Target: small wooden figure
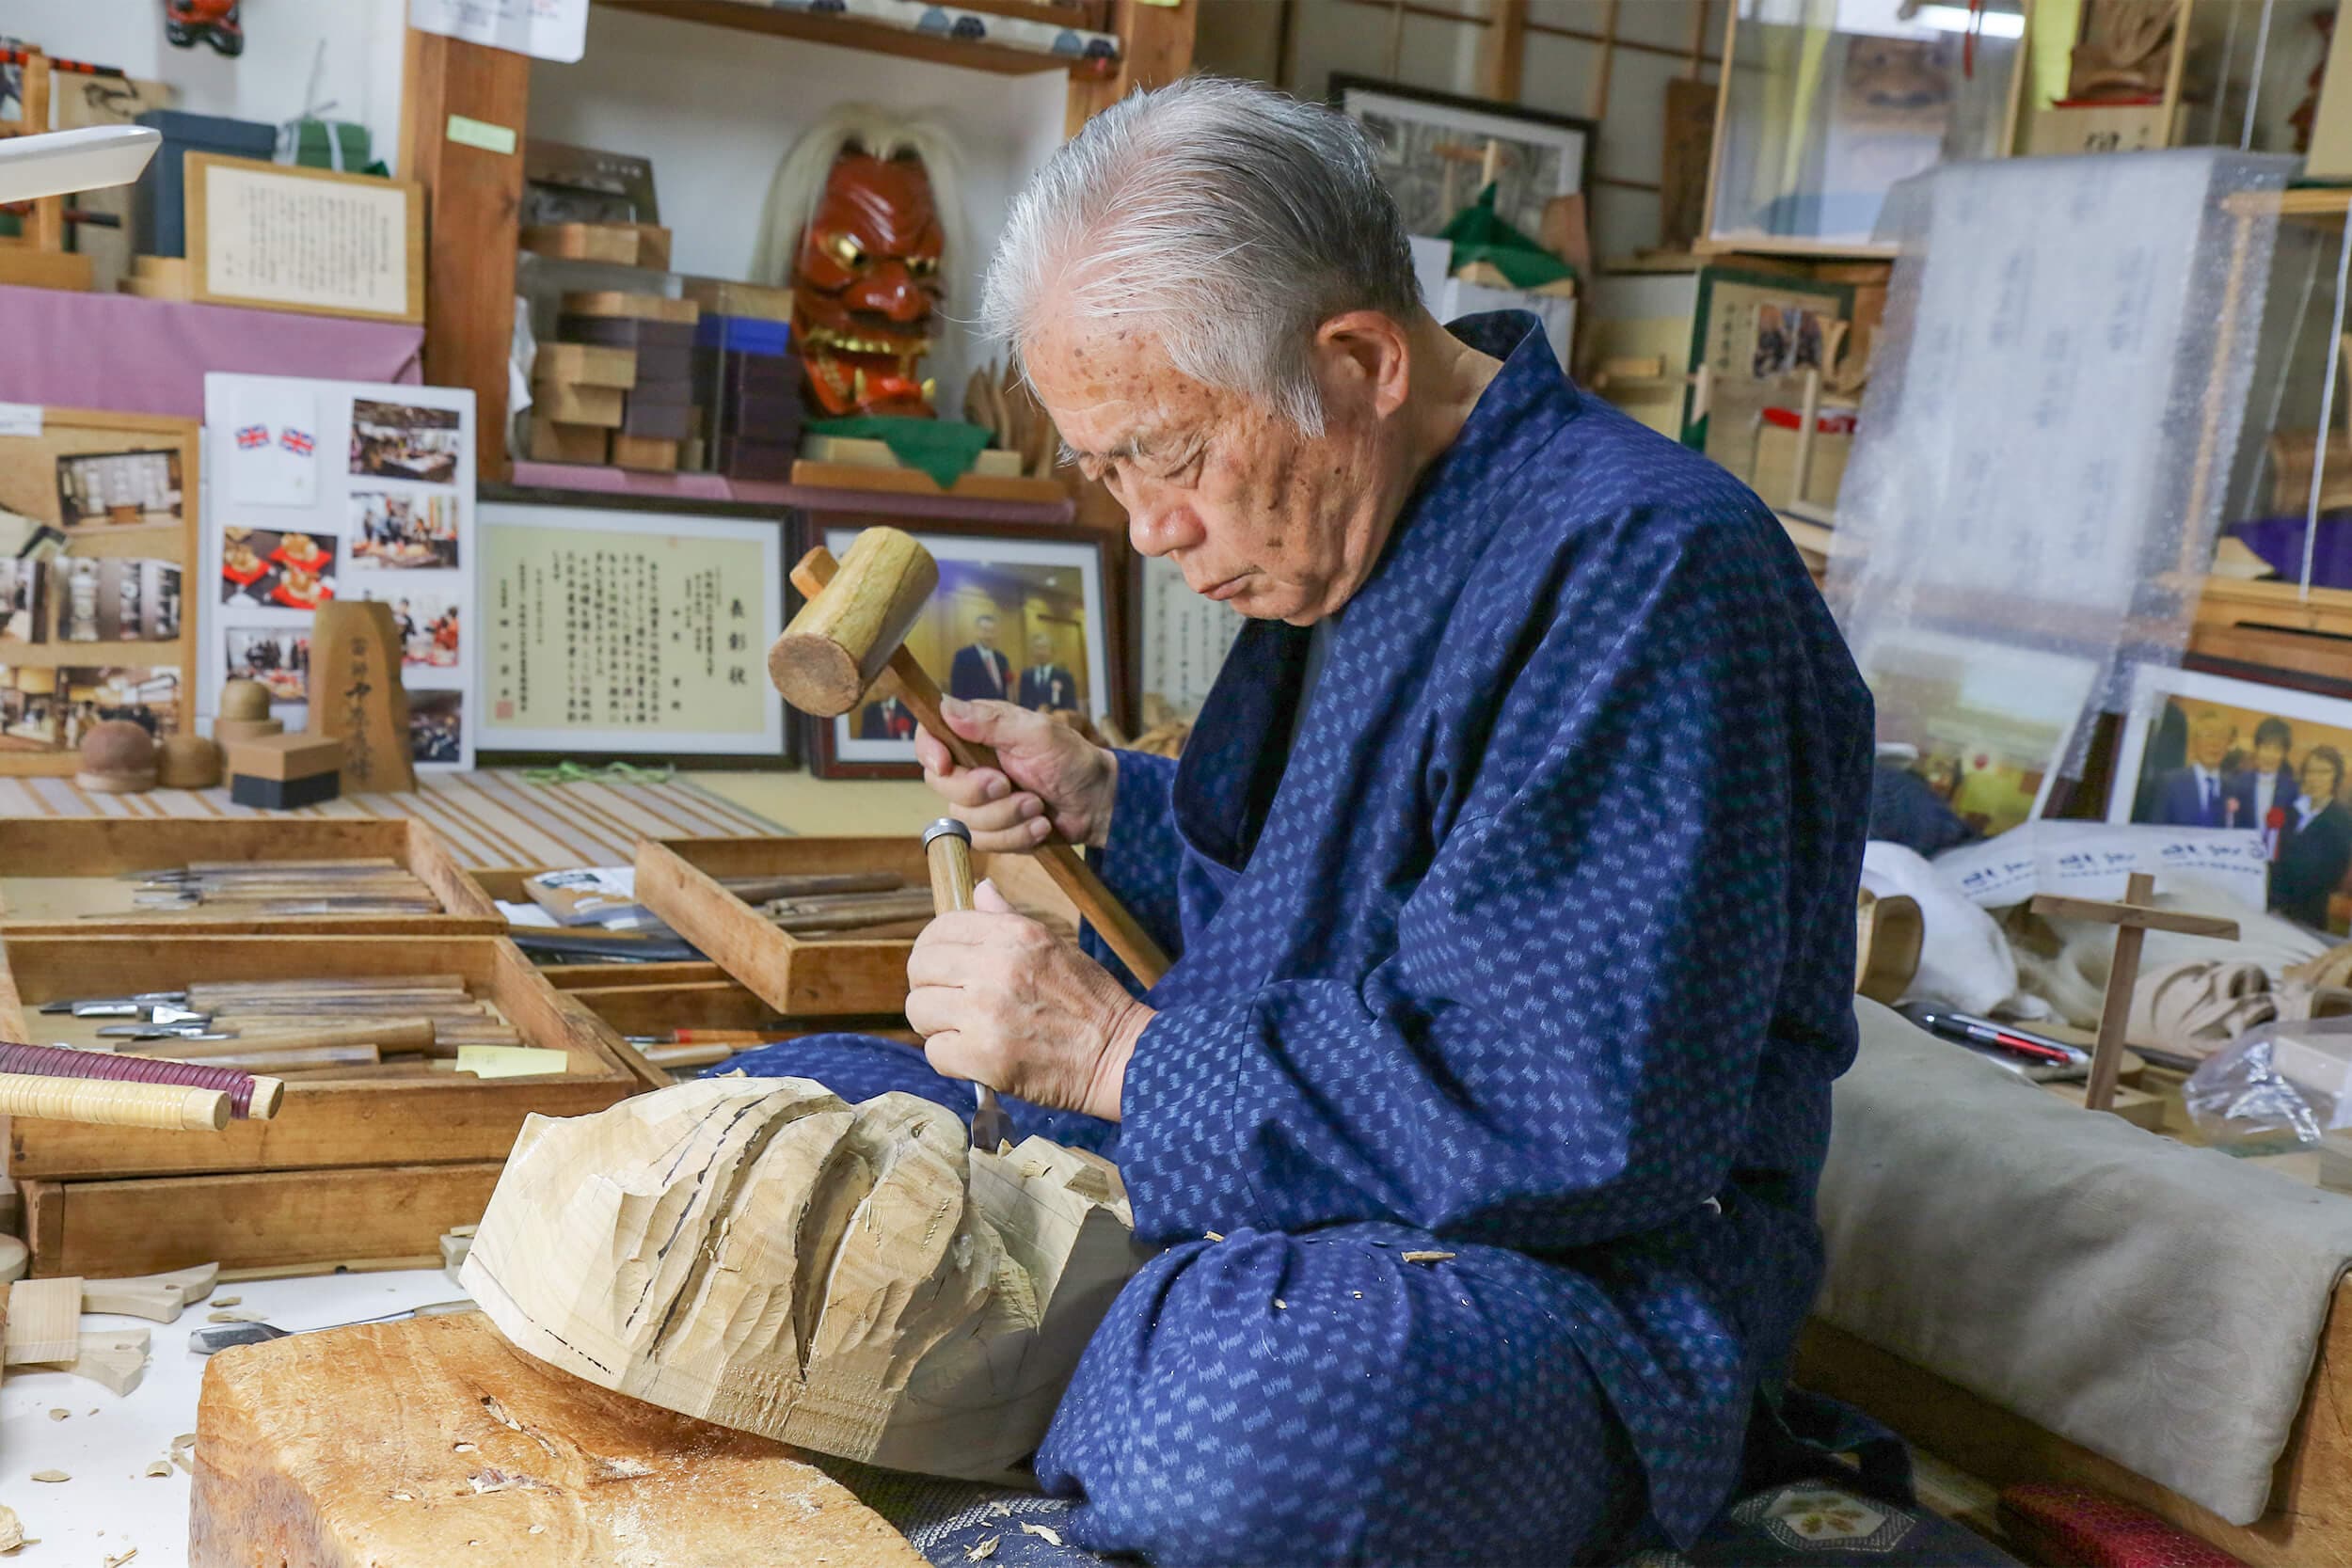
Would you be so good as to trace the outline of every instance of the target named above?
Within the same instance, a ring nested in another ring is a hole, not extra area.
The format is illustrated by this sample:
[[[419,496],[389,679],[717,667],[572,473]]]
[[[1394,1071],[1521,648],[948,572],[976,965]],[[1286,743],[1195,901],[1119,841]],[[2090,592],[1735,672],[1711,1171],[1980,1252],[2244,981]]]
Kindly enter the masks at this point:
[[[2084,1102],[2087,1109],[2105,1112],[2113,1109],[2145,931],[2154,929],[2229,940],[2240,935],[2237,922],[2222,918],[2153,909],[2153,878],[2146,873],[2132,873],[2123,901],[2110,902],[2050,895],[2036,895],[2030,909],[2045,918],[2070,918],[2114,925],[2119,927],[2115,953],[2106,990]]]
[[[236,678],[224,682],[219,698],[219,715],[221,719],[240,721],[267,721],[271,715],[271,698],[268,689],[258,680]]]
[[[215,742],[188,732],[165,737],[158,749],[158,783],[167,788],[199,789],[215,786],[222,781],[223,752]]]
[[[407,696],[401,683],[401,640],[390,605],[379,602],[337,599],[318,608],[312,630],[309,732],[311,737],[331,736],[342,741],[342,787],[346,792],[411,792],[415,787]]]

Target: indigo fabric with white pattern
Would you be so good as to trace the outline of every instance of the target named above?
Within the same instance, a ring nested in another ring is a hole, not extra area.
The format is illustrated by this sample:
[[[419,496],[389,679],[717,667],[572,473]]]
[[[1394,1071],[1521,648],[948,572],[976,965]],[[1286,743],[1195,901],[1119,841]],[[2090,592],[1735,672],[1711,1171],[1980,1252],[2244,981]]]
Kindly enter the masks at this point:
[[[1811,1198],[1828,1136],[1829,1083],[1852,1058],[1853,894],[1865,838],[1872,736],[1869,700],[1824,606],[1771,512],[1720,468],[1573,388],[1529,316],[1504,312],[1454,323],[1455,336],[1506,361],[1457,438],[1422,477],[1370,578],[1338,617],[1311,706],[1287,748],[1309,633],[1276,622],[1243,629],[1179,762],[1124,752],[1103,877],[1179,960],[1155,989],[1113,1131],[1025,1110],[1015,1125],[1100,1148],[1121,1166],[1142,1240],[1168,1245],[1124,1291],[1088,1350],[1036,1462],[1047,1491],[1082,1499],[1066,1529],[1074,1542],[1166,1562],[1571,1561],[1647,1528],[1687,1544],[1731,1497],[1756,1395],[1771,1395],[1822,1269]],[[920,1059],[833,1082],[820,1037],[738,1060],[755,1070],[808,1072],[844,1094],[918,1085]],[[919,1091],[968,1112],[968,1088],[935,1079]]]

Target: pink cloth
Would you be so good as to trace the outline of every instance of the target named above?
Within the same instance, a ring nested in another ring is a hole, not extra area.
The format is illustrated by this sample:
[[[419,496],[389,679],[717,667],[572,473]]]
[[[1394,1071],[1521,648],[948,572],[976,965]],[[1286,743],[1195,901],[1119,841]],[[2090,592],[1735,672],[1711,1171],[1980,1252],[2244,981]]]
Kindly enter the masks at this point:
[[[0,286],[0,402],[203,419],[203,377],[207,372],[230,372],[380,383],[420,383],[422,328],[416,326],[54,289]]]

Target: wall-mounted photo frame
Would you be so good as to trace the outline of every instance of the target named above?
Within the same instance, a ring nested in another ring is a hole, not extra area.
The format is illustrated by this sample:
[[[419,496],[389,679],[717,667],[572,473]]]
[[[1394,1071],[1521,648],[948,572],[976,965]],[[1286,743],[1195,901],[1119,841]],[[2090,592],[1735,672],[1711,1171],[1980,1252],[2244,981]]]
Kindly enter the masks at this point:
[[[1124,723],[1131,709],[1122,565],[1112,552],[1124,546],[1112,535],[1076,526],[949,523],[933,519],[901,520],[877,515],[803,515],[796,529],[793,560],[818,544],[840,559],[865,527],[896,526],[914,535],[938,562],[940,585],[906,641],[920,663],[947,695],[1010,701],[1034,709],[1069,712]],[[920,778],[914,747],[914,720],[903,704],[891,700],[866,704],[833,720],[806,719],[811,771],[823,778]]]
[[[1587,188],[1597,125],[1588,119],[1542,112],[1488,100],[1450,94],[1336,71],[1328,79],[1330,105],[1360,122],[1380,145],[1379,166],[1409,234],[1434,235],[1474,199],[1489,178],[1498,185],[1496,212],[1528,235],[1540,233],[1544,206],[1555,198],[1578,194]]]
[[[520,764],[654,760],[740,769],[780,769],[797,766],[794,724],[766,674],[766,653],[787,621],[787,515],[774,509],[491,485],[483,489],[473,544],[481,705],[473,734],[484,763]],[[430,637],[408,639],[404,657],[432,657]]]

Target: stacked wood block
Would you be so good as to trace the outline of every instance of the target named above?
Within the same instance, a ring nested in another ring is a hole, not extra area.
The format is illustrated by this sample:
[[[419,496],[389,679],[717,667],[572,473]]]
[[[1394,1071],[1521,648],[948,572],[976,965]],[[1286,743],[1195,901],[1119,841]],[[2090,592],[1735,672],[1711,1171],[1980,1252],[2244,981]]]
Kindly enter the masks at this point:
[[[672,236],[667,229],[652,225],[619,223],[569,223],[527,227],[521,233],[520,249],[549,257],[662,270],[668,269]]]
[[[576,427],[569,436],[551,433],[545,448],[551,451],[567,442],[574,451],[585,452],[590,440],[577,432],[581,426],[605,433],[609,461],[622,467],[657,471],[674,471],[679,465],[681,446],[696,433],[692,394],[693,348],[699,308],[691,301],[627,292],[600,291],[565,293],[558,327],[559,347],[614,350],[628,355],[630,374],[626,386],[590,388],[595,397],[562,397],[542,409],[548,422]],[[533,457],[543,450],[534,420]],[[598,460],[578,456],[551,458],[557,461]]]
[[[790,352],[790,291],[745,284],[689,280],[688,291],[705,309],[697,329],[696,377],[709,409],[709,466],[733,479],[788,482],[803,422],[800,364]]]
[[[625,394],[636,380],[636,356],[634,350],[559,341],[539,346],[533,367],[533,403],[528,452],[532,461],[601,465],[610,459],[610,432],[620,423]]]

